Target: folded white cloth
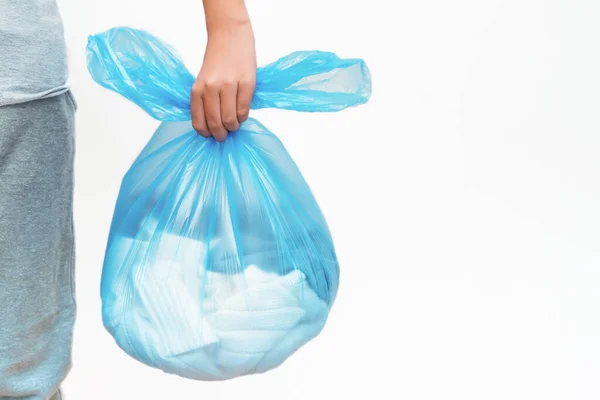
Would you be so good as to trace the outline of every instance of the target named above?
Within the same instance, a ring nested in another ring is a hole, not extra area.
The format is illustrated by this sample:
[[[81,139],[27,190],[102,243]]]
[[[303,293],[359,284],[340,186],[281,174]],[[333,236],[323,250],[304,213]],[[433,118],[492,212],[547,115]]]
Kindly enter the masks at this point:
[[[110,280],[110,289],[114,301],[105,303],[105,322],[122,348],[134,357],[141,355],[152,360],[156,367],[196,379],[213,380],[226,379],[245,374],[266,371],[280,364],[301,346],[316,336],[324,326],[329,308],[312,290],[302,272],[293,270],[285,275],[276,274],[272,266],[249,265],[244,269],[231,274],[206,270],[203,264],[207,249],[202,242],[173,235],[164,234],[146,241],[123,238],[113,241],[114,248],[109,253],[121,258],[125,267],[119,271],[120,276]]]

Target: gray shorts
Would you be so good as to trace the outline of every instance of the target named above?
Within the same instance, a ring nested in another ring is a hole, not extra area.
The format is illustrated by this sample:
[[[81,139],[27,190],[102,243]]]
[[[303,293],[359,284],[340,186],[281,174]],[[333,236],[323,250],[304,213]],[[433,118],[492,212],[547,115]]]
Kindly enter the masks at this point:
[[[72,210],[73,206],[74,120],[76,107],[72,94],[68,92],[55,97],[13,105],[0,107],[0,399],[31,400],[46,400],[55,393],[71,367],[71,349],[76,310],[74,294],[74,242]]]

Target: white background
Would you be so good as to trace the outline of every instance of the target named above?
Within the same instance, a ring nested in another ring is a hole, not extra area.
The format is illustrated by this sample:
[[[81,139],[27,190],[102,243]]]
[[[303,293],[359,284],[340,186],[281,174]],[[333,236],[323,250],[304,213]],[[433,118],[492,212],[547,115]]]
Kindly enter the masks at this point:
[[[362,57],[370,66],[375,86],[370,104],[337,114],[311,115],[265,110],[254,114],[279,135],[309,181],[333,231],[342,269],[340,293],[324,332],[274,372],[217,383],[196,382],[164,374],[132,360],[119,349],[101,324],[99,285],[104,247],[121,178],[158,123],[126,100],[95,85],[86,73],[85,55],[86,36],[121,24],[147,29],[176,46],[194,72],[200,67],[205,43],[201,0],[60,0],[67,35],[74,92],[78,100],[76,200],[78,318],[75,332],[74,367],[64,386],[67,400],[196,399],[324,400],[345,398],[431,400],[600,399],[600,162],[600,23],[600,4],[595,0],[431,0],[409,1],[373,0],[248,0],[255,28],[260,65],[298,49],[332,50],[342,57]]]

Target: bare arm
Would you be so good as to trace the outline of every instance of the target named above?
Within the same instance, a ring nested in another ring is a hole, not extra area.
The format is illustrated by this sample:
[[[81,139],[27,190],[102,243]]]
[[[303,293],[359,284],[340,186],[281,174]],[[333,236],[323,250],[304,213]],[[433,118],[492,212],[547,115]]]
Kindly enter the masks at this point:
[[[256,67],[256,60],[253,31],[244,0],[203,0],[205,12],[208,40],[202,68],[193,87],[191,96],[192,124],[199,134],[206,137],[212,136],[220,142],[226,139],[228,132],[237,130],[242,122],[247,119],[253,92],[255,87]]]

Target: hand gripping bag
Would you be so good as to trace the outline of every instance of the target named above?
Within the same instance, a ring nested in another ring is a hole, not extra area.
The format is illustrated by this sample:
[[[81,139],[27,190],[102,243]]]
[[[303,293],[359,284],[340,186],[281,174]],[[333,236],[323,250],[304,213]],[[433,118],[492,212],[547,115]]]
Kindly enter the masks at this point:
[[[119,26],[88,38],[87,66],[95,82],[126,97],[162,123],[123,178],[112,221],[102,273],[101,288],[103,324],[122,349],[136,360],[169,373],[200,380],[223,380],[273,369],[321,332],[338,290],[339,268],[329,228],[304,178],[280,141],[259,122],[250,118],[222,143],[199,136],[192,128],[189,97],[194,79],[174,50],[147,32]],[[311,112],[336,111],[368,101],[371,91],[370,74],[361,59],[341,59],[328,52],[307,51],[293,53],[259,69],[251,109],[268,107]]]

